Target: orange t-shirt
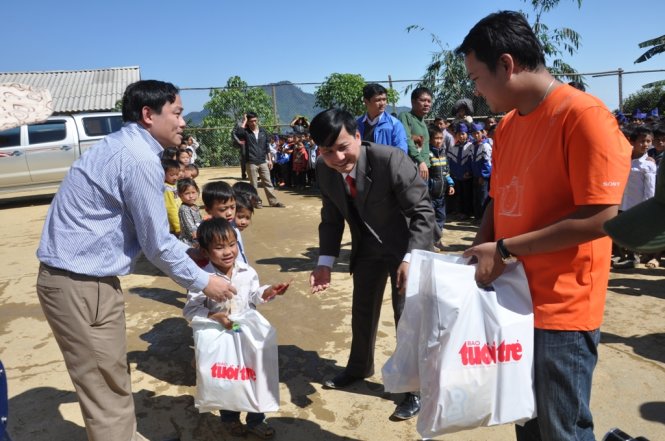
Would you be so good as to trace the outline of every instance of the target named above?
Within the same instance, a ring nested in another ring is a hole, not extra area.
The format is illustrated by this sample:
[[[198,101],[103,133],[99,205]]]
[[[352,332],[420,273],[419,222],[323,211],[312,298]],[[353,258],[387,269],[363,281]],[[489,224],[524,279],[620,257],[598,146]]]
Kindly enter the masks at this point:
[[[614,117],[599,99],[565,85],[556,89],[530,114],[521,117],[514,109],[502,120],[497,129],[494,142],[491,193],[494,203],[495,239],[507,238],[546,227],[575,211],[581,205],[620,204],[629,171],[631,146],[619,129]],[[535,328],[557,330],[591,330],[599,328],[602,320],[610,267],[611,239],[604,237],[556,252],[519,257],[524,265],[533,300]]]

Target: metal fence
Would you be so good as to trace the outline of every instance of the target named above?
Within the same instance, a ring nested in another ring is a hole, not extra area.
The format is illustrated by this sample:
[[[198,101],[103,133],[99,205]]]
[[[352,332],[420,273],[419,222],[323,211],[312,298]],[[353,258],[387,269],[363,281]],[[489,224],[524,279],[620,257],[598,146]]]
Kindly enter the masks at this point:
[[[611,110],[623,110],[623,104],[628,96],[640,90],[644,84],[665,79],[665,69],[653,70],[624,70],[620,68],[610,71],[579,73],[580,77],[585,84],[588,92],[601,98]],[[264,90],[270,98],[276,124],[265,129],[273,133],[284,133],[291,130],[289,124],[295,115],[303,115],[310,119],[320,110],[315,105],[314,93],[321,82],[300,83],[281,82],[273,84],[253,86]],[[239,166],[238,148],[234,147],[231,138],[232,126],[208,128],[199,128],[203,116],[200,112],[192,116],[187,132],[195,137],[201,145],[200,164],[204,166]],[[367,81],[378,83],[396,90],[400,97],[396,103],[389,103],[387,111],[395,114],[408,110],[410,106],[409,91],[416,87],[420,80],[392,80],[388,78],[384,80]],[[207,102],[211,89],[224,89],[224,87],[196,88],[181,87],[181,91],[185,105],[200,108]],[[481,119],[492,114],[482,98],[476,97],[465,97],[474,99],[474,116]],[[451,118],[452,114],[430,115]]]

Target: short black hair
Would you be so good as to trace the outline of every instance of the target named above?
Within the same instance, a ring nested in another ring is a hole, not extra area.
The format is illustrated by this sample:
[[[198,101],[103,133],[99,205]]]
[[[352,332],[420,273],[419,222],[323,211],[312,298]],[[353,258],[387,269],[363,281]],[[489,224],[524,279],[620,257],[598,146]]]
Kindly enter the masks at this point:
[[[163,168],[166,173],[167,170],[174,169],[178,169],[179,171],[181,164],[176,160],[170,159],[166,158],[168,159],[162,159],[161,163]]]
[[[168,147],[163,150],[162,154],[162,158],[165,159],[176,159],[178,154],[178,148],[174,147]]]
[[[187,190],[190,186],[195,188],[197,192],[199,192],[199,188],[195,181],[193,179],[189,178],[186,178],[178,180],[177,184],[177,188],[178,194],[180,194]]]
[[[640,136],[642,136],[651,135],[653,138],[654,133],[652,129],[648,126],[644,125],[638,125],[634,127],[633,127],[629,135],[629,140],[632,142],[636,141]]]
[[[432,124],[428,126],[428,133],[431,140],[436,134],[443,134],[443,129],[442,129],[435,125]]]
[[[411,96],[411,100],[415,100],[419,99],[422,95],[426,94],[430,96],[431,97],[433,97],[432,91],[429,88],[425,87],[417,87],[412,91]]]
[[[653,126],[653,133],[654,137],[665,137],[665,124],[661,123],[662,124],[657,124]]]
[[[236,197],[236,200],[238,200],[238,196],[241,196],[251,203],[252,207],[258,207],[260,200],[260,198],[256,189],[254,186],[247,182],[237,181],[239,182],[234,183],[232,187],[233,192]]]
[[[250,119],[257,118],[258,120],[258,114],[252,111],[248,111],[246,114],[246,116],[248,120]]]
[[[367,83],[363,88],[363,97],[365,100],[369,100],[376,95],[387,94],[387,91],[385,87],[379,84],[375,83]]]
[[[192,163],[186,165],[186,169],[191,170],[195,170],[197,173],[198,175],[199,171],[199,167]]]
[[[237,240],[236,232],[230,222],[223,218],[210,218],[210,219],[203,221],[199,226],[197,230],[197,239],[199,244],[202,249],[209,250],[214,243],[215,239],[228,242],[232,240]]]
[[[241,209],[245,209],[251,211],[249,212],[254,213],[254,206],[251,200],[247,196],[246,194],[236,192],[235,195],[236,209],[236,213]]]
[[[128,85],[124,93],[122,100],[122,117],[124,122],[140,122],[142,119],[142,109],[146,106],[153,110],[156,114],[161,114],[162,109],[166,102],[173,103],[179,93],[178,89],[171,83],[154,80],[141,80]]]
[[[496,72],[497,64],[502,54],[510,54],[517,64],[526,69],[534,71],[545,64],[544,48],[523,14],[515,11],[500,11],[489,15],[478,22],[469,32],[460,46],[455,49],[455,54],[465,56],[473,52],[476,58],[487,66],[491,73]]]
[[[210,182],[204,185],[202,191],[202,198],[204,205],[207,209],[211,209],[215,203],[220,202],[224,203],[230,200],[235,200],[234,192],[228,183],[221,181],[213,181],[215,182]]]
[[[358,127],[356,120],[351,113],[343,109],[337,108],[331,108],[317,114],[313,119],[310,125],[310,133],[312,138],[317,145],[323,147],[330,147],[337,139],[343,126],[350,135],[355,136]]]

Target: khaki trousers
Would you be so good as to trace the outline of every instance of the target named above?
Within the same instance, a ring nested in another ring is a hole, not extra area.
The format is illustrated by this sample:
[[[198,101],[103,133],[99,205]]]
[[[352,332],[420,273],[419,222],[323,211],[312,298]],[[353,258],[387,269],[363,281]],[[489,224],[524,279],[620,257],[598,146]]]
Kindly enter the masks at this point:
[[[136,432],[136,422],[129,369],[127,358],[124,298],[118,277],[91,277],[57,269],[41,264],[37,282],[37,291],[41,306],[64,358],[65,363],[75,388],[85,423],[88,439],[92,441],[124,440],[131,441],[146,439]]]
[[[257,164],[251,164],[247,163],[247,170],[251,185],[255,187],[258,192],[258,179],[260,179],[263,185],[264,190],[270,206],[276,205],[278,201],[270,178],[270,172],[267,163]]]

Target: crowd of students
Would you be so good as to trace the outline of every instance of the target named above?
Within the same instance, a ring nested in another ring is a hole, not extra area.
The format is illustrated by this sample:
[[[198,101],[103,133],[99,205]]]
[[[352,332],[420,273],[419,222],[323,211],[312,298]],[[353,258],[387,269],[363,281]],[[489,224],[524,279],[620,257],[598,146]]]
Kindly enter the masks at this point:
[[[632,146],[631,166],[628,180],[619,210],[621,213],[651,198],[655,195],[657,173],[662,164],[665,151],[665,118],[660,118],[657,109],[652,110],[649,115],[643,113],[638,109],[633,114],[630,120],[620,112],[615,115],[624,134]],[[641,254],[622,248],[615,244],[613,248],[612,266],[617,269],[631,269],[642,263],[650,269],[659,267],[662,253],[652,254]]]
[[[304,131],[300,132],[294,130],[293,132],[282,135],[274,135],[272,141],[269,145],[270,150],[275,166],[271,171],[271,179],[275,188],[290,188],[294,187],[301,190],[307,187],[316,187],[315,169],[316,159],[318,155],[318,148],[311,138],[308,132]]]
[[[486,124],[474,121],[469,115],[451,122],[438,116],[428,127],[430,144],[429,148],[431,166],[429,170],[428,186],[438,226],[443,230],[448,215],[452,215],[458,220],[471,220],[480,221],[488,201],[492,164],[491,159],[493,141],[491,137],[496,123],[493,119]],[[444,249],[445,245],[438,241],[434,246],[439,249]]]

